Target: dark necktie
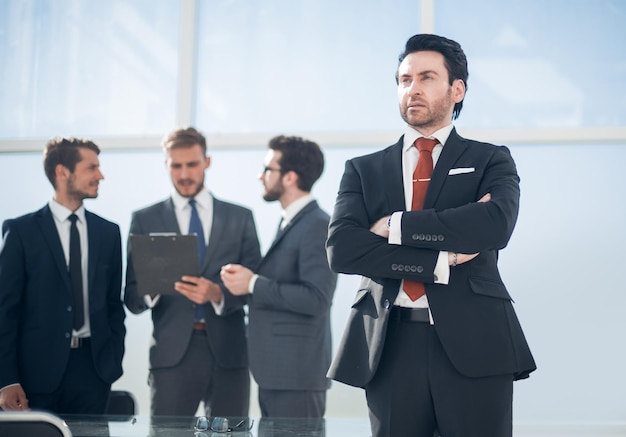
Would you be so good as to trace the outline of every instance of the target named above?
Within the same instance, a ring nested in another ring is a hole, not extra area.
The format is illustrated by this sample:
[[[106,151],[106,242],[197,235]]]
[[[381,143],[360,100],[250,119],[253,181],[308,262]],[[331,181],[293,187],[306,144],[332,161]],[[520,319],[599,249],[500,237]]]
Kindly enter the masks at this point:
[[[423,209],[424,201],[433,170],[432,150],[439,141],[422,137],[417,139],[414,145],[419,151],[419,157],[417,165],[414,171],[412,180],[413,190],[412,205],[411,210],[419,210]],[[405,280],[403,286],[404,291],[413,302],[425,294],[425,288],[423,283],[407,280]]]
[[[196,201],[192,197],[189,201],[191,212],[188,234],[195,234],[197,238],[197,249],[199,265],[201,269],[206,248],[203,227],[196,206]],[[202,305],[197,305],[194,320],[199,321],[204,318],[204,314]]]
[[[84,322],[83,293],[82,270],[81,266],[82,262],[80,238],[76,223],[78,218],[74,213],[68,217],[71,223],[70,232],[70,244],[69,271],[73,297],[73,328],[77,331],[83,326]]]

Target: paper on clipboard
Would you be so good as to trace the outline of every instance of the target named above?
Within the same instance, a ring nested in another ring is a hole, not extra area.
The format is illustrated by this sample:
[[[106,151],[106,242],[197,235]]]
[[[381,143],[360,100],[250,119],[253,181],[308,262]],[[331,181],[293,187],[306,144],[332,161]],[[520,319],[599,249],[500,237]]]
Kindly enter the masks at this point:
[[[174,283],[181,280],[183,275],[199,276],[199,266],[196,239],[196,235],[181,235],[165,233],[160,234],[140,235],[130,235],[130,242],[132,246],[132,261],[139,295],[150,294],[176,294]]]

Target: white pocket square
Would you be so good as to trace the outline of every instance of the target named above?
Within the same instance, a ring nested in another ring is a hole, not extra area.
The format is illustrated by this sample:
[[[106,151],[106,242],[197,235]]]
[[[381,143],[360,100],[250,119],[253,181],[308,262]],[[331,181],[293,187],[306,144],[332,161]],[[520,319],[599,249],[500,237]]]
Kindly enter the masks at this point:
[[[450,169],[448,175],[456,175],[461,174],[470,173],[475,171],[475,168],[473,167],[469,167],[465,168],[456,168]]]

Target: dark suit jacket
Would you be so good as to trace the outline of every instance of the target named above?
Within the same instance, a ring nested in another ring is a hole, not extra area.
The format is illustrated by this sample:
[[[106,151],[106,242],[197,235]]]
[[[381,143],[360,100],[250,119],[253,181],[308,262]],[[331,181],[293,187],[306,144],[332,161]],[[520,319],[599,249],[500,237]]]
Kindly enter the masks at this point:
[[[252,214],[249,209],[219,200],[214,197],[213,223],[208,246],[201,269],[201,275],[220,285],[224,294],[225,303],[224,314],[217,316],[211,303],[204,304],[204,309],[208,342],[217,361],[223,368],[241,368],[248,366],[246,334],[243,306],[246,298],[235,297],[228,292],[221,282],[219,275],[221,267],[228,263],[238,263],[253,269],[261,260],[260,247]],[[177,293],[160,296],[159,301],[152,310],[153,330],[153,341],[150,348],[150,364],[152,369],[175,366],[180,362],[187,348],[193,332],[193,321],[196,305],[184,296]],[[169,199],[133,213],[130,229],[130,233],[139,235],[160,232],[180,232],[176,218],[173,200]],[[132,259],[132,246],[129,240],[125,295],[124,301],[131,312],[140,313],[148,309],[143,297],[138,294]]]
[[[264,389],[287,390],[326,390],[331,382],[325,377],[331,358],[330,308],[336,284],[336,275],[330,270],[324,246],[328,228],[329,217],[318,205],[316,201],[312,201],[301,210],[283,230],[279,232],[256,272],[260,275],[254,286],[254,293],[249,296],[249,346],[251,371],[259,386]]]
[[[402,245],[389,245],[386,239],[369,232],[371,225],[382,217],[405,209],[401,164],[402,139],[396,144],[373,154],[349,160],[346,164],[329,230],[327,246],[331,266],[335,271],[364,276],[355,299],[339,351],[329,372],[330,377],[351,385],[364,386],[376,372],[383,347],[390,309],[397,296],[401,279],[406,278],[424,282],[436,332],[450,360],[459,372],[471,378],[512,373],[516,379],[527,377],[536,367],[512,305],[512,300],[500,277],[497,266],[498,250],[504,248],[510,239],[518,215],[519,197],[519,180],[514,162],[507,148],[463,139],[453,129],[442,151],[433,173],[422,211],[405,212],[402,221]],[[439,250],[470,254],[481,252],[474,260],[451,268],[449,285],[435,284],[433,272]],[[491,193],[491,202],[476,203],[485,193]],[[468,168],[465,173],[449,174],[450,169]]]
[[[38,211],[18,218],[5,221],[3,225],[4,241],[0,253],[0,387],[19,382],[26,392],[51,393],[60,385],[69,358],[72,329],[72,294],[68,270],[60,240],[50,208],[46,206]],[[92,356],[96,370],[102,380],[111,384],[122,375],[125,329],[124,322],[125,314],[121,297],[122,268],[120,231],[117,225],[85,210],[88,235],[88,285]]]

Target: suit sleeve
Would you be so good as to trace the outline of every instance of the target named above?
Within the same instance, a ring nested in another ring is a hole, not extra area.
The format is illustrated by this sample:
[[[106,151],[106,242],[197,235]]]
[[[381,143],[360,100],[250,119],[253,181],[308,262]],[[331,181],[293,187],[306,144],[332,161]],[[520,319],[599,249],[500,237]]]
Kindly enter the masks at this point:
[[[124,320],[125,318],[124,304],[121,298],[122,270],[121,237],[119,227],[115,225],[111,236],[113,247],[111,263],[113,267],[113,276],[110,281],[110,288],[108,291],[107,301],[109,318],[109,324],[114,337],[114,347],[120,363],[124,354],[124,342],[126,331]]]
[[[19,318],[22,311],[22,291],[24,287],[24,253],[22,243],[10,220],[3,223],[3,241],[0,250],[0,359],[0,388],[15,383],[19,383],[19,374],[17,352],[18,347],[19,323]]]
[[[257,307],[264,307],[280,311],[291,312],[308,315],[322,315],[327,314],[331,305],[336,283],[336,276],[329,268],[324,245],[327,235],[328,225],[326,220],[315,220],[302,236],[298,244],[297,263],[297,281],[282,281],[259,276],[255,284],[254,292],[251,297]]]
[[[262,259],[260,249],[260,245],[252,212],[248,210],[244,210],[245,212],[241,234],[241,238],[239,259],[230,261],[231,262],[240,264],[252,270],[254,270],[260,263]],[[232,295],[222,282],[218,274],[215,280],[219,285],[222,291],[224,298],[224,306],[222,315],[226,315],[239,310],[247,303],[247,296],[236,296]]]
[[[518,216],[520,191],[519,180],[515,164],[507,147],[492,147],[489,154],[481,159],[484,163],[477,167],[479,180],[476,186],[477,199],[472,199],[469,203],[467,198],[454,198],[456,192],[460,191],[453,188],[447,188],[445,194],[449,206],[444,209],[430,209],[402,213],[402,244],[412,247],[451,251],[468,254],[502,249],[506,246],[511,236]],[[484,203],[475,202],[486,193],[491,193],[491,201]],[[421,238],[425,236],[438,236],[438,238]],[[455,176],[447,180],[460,177]]]
[[[139,295],[137,285],[136,278],[133,267],[132,254],[132,247],[130,237],[131,234],[143,235],[145,233],[137,216],[136,213],[133,213],[130,227],[129,236],[127,242],[127,260],[125,286],[124,297],[124,302],[127,308],[134,314],[138,314],[148,309],[148,308],[143,295]]]
[[[357,274],[371,278],[411,279],[422,282],[433,282],[435,265],[439,251],[402,245],[389,245],[387,239],[370,232],[371,224],[384,215],[383,211],[378,212],[378,216],[370,217],[370,212],[376,203],[384,203],[386,195],[382,187],[383,177],[374,169],[375,163],[368,167],[361,163],[357,166],[353,160],[349,160],[345,167],[329,228],[327,246],[328,259],[333,270],[340,273]],[[403,269],[407,265],[419,266],[414,269]],[[386,211],[388,215],[393,211]]]

